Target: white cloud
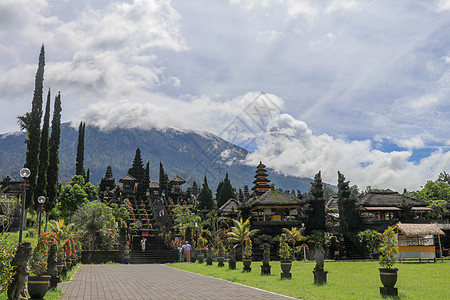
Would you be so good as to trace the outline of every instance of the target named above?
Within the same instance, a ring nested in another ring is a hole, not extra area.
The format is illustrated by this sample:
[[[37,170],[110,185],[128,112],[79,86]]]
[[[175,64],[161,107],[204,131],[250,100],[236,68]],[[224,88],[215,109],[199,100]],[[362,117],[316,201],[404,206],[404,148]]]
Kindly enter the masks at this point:
[[[416,190],[428,180],[433,179],[443,170],[450,168],[450,152],[437,151],[417,164],[410,162],[411,151],[400,151],[384,152],[373,149],[371,141],[367,140],[357,141],[349,141],[341,139],[337,139],[325,134],[315,136],[304,122],[294,119],[291,115],[282,114],[270,121],[265,139],[258,143],[258,149],[247,157],[246,164],[255,165],[261,160],[269,167],[277,171],[288,175],[312,177],[317,171],[322,170],[322,177],[325,182],[336,183],[338,170],[342,172],[348,180],[362,188],[369,185],[373,187],[388,188],[401,191],[405,188],[412,190]],[[420,140],[409,140],[411,146],[420,144]]]

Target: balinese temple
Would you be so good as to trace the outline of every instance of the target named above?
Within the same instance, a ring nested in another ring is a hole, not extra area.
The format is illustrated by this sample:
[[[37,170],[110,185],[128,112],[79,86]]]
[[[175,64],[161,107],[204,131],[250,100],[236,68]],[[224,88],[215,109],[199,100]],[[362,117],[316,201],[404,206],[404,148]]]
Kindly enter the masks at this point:
[[[177,174],[173,179],[169,181],[169,185],[172,186],[172,191],[180,191],[181,189],[181,185],[182,185],[187,182]]]
[[[137,189],[137,183],[136,179],[127,173],[126,175],[119,180],[119,182],[123,184],[122,193],[122,194],[125,198],[129,198],[133,197],[133,199]]]
[[[408,222],[421,217],[424,212],[431,210],[426,202],[403,195],[391,190],[387,189],[383,190],[370,191],[361,195],[356,202],[361,208],[361,215],[364,229],[372,229],[381,231],[382,228],[394,225],[398,222]]]
[[[106,193],[106,194],[113,190],[116,187],[115,182],[112,171],[112,168],[109,164],[106,171],[105,177],[102,178],[100,183],[99,186],[99,192],[102,193]]]
[[[253,192],[253,197],[258,198],[265,193],[270,190],[269,179],[266,178],[268,177],[267,170],[264,168],[266,167],[260,160],[260,164],[257,167],[257,169],[254,182],[254,187],[251,189],[255,192]]]

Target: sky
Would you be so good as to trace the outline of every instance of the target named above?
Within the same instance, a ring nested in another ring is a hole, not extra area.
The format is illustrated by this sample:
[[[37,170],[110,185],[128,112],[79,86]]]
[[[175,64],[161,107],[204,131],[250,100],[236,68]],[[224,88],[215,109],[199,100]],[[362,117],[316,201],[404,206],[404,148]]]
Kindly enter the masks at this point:
[[[16,117],[30,110],[40,46],[45,44],[46,60],[44,90],[51,89],[53,97],[61,91],[63,121],[83,121],[107,130],[119,127],[134,128],[176,128],[182,130],[210,131],[253,152],[242,163],[256,166],[261,161],[276,172],[310,178],[321,169],[323,181],[336,184],[338,170],[362,191],[367,187],[398,190],[418,190],[429,180],[436,180],[439,173],[450,170],[450,92],[450,0],[422,1],[331,0],[327,1],[279,0],[77,0],[2,0],[0,7],[0,134],[18,130]]]

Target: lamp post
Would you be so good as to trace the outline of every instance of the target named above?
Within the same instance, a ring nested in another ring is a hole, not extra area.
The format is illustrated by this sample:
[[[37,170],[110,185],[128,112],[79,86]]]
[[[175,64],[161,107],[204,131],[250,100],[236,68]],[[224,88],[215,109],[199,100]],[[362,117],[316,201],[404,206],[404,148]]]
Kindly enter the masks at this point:
[[[43,207],[43,205],[46,199],[44,196],[39,196],[38,199],[38,203],[40,204],[39,211],[39,219],[38,232],[38,236],[40,236],[41,232],[41,218]]]
[[[26,182],[31,173],[29,169],[27,168],[22,168],[20,171],[20,176],[22,177],[23,181],[22,203],[21,208],[21,214],[19,232],[19,243],[22,243],[23,226],[24,226],[25,219],[25,215],[26,189]]]

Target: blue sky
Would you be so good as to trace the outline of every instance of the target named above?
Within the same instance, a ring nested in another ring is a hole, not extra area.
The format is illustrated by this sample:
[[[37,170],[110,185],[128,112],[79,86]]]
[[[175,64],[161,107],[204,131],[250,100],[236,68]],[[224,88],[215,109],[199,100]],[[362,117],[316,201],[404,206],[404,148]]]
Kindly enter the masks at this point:
[[[81,0],[77,1],[51,0],[7,0],[0,2],[0,97],[3,108],[0,113],[1,133],[18,130],[15,117],[30,110],[39,48],[44,42],[46,49],[45,89],[51,87],[54,95],[61,90],[64,121],[81,120],[106,129],[117,127],[173,127],[185,130],[211,131],[254,151],[244,163],[254,165],[262,159],[266,165],[284,174],[311,177],[320,169],[325,181],[335,184],[338,170],[363,190],[367,185],[383,188],[416,190],[428,180],[434,180],[440,172],[450,170],[450,139],[448,133],[450,110],[450,40],[448,33],[450,22],[450,1],[375,1],[213,0],[209,1],[161,0]],[[230,127],[240,134],[230,136]]]

